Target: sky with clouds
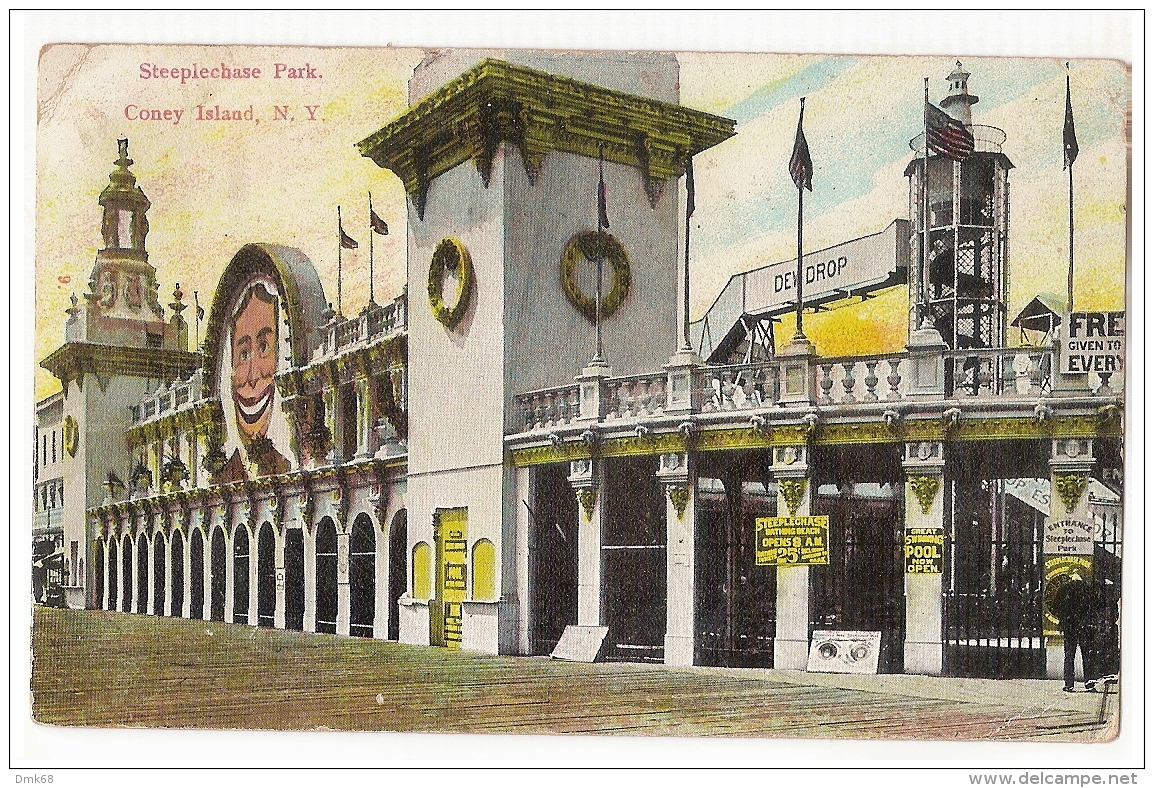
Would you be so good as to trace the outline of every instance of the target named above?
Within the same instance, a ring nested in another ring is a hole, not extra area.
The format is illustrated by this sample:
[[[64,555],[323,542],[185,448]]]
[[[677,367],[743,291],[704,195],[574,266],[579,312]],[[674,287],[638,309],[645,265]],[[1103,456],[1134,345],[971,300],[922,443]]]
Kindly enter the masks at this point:
[[[133,169],[151,202],[150,260],[158,269],[161,303],[169,303],[175,282],[207,308],[218,277],[239,246],[263,240],[300,247],[317,266],[331,301],[336,293],[335,206],[344,205],[345,229],[361,241],[361,249],[346,255],[344,311],[352,314],[368,299],[366,193],[393,232],[376,240],[376,301],[398,293],[403,283],[405,197],[398,179],[360,156],[352,145],[406,110],[406,83],[423,52],[414,49],[55,45],[41,51],[37,79],[36,182],[36,359],[60,346],[69,294],[84,292],[100,239],[99,193],[107,183],[119,136],[130,137]],[[818,249],[880,230],[907,213],[908,184],[902,173],[912,156],[908,142],[921,131],[922,77],[930,77],[931,99],[941,99],[954,58],[683,53],[679,55],[682,104],[737,120],[737,135],[696,159],[697,209],[693,219],[692,315],[700,317],[733,273],[790,258],[795,253],[796,192],[786,170],[794,135],[799,97],[806,96],[805,129],[815,167],[812,194],[806,193],[806,250]],[[1010,313],[1039,292],[1065,292],[1067,179],[1061,168],[1066,68],[1060,60],[967,58],[971,91],[979,96],[973,122],[1003,128],[1008,138],[1003,149],[1015,166],[1011,174]],[[1080,60],[1071,62],[1074,111],[1081,150],[1075,169],[1078,308],[1124,309],[1126,169],[1124,122],[1130,99],[1130,74],[1117,60]],[[904,343],[905,292],[807,319],[821,353],[895,349]],[[174,66],[222,63],[272,69],[276,63],[311,66],[322,78],[176,82],[140,78],[140,63]],[[243,110],[252,105],[261,122],[195,122],[197,105]],[[129,106],[185,110],[180,122],[128,120]],[[35,394],[43,397],[57,388],[53,377],[39,369]],[[271,106],[291,106],[296,121],[273,121]],[[316,122],[305,121],[305,106],[319,106]]]

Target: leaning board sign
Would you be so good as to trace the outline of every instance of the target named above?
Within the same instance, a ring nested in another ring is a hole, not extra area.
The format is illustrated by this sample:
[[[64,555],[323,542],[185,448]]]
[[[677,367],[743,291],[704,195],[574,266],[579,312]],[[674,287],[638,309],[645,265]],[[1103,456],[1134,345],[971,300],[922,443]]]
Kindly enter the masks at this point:
[[[1106,373],[1120,372],[1123,368],[1123,360],[1125,352],[1125,312],[1074,312],[1069,314],[1063,325],[1060,360],[1060,371],[1067,374]]]
[[[757,545],[755,563],[759,566],[801,566],[829,564],[829,515],[817,516],[803,516],[758,518],[756,522]]]

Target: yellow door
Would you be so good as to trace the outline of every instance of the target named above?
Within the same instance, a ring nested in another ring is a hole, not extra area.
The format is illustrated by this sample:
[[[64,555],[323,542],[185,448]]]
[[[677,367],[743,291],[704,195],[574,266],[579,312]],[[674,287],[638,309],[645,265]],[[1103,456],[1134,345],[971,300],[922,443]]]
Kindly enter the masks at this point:
[[[433,632],[435,642],[453,650],[460,647],[463,625],[463,603],[466,597],[467,585],[467,508],[437,510],[436,517],[438,611],[431,619],[440,631]]]

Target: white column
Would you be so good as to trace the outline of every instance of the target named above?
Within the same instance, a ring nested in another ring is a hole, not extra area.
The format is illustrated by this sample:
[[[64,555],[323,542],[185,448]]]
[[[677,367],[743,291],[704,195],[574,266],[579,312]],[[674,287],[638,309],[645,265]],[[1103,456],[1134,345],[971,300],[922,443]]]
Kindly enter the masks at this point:
[[[332,443],[328,459],[331,464],[337,464],[343,461],[344,422],[339,383],[335,382],[323,391],[323,395],[326,423],[332,437]]]
[[[1088,581],[1093,569],[1093,516],[1090,510],[1087,493],[1089,475],[1094,463],[1091,438],[1054,438],[1051,445],[1050,472],[1050,512],[1044,536],[1043,551],[1046,563],[1044,576],[1047,587],[1052,583],[1065,583],[1072,572],[1081,570],[1083,579]],[[1043,619],[1044,628],[1049,634],[1045,638],[1047,661],[1047,678],[1063,679],[1064,639],[1049,620],[1048,604]],[[1083,676],[1075,662],[1075,678]],[[1042,597],[1049,600],[1054,594],[1046,592]],[[1079,648],[1077,658],[1083,657]]]
[[[224,524],[225,584],[224,622],[233,623],[234,599],[234,574],[235,568],[234,545],[235,540],[229,530],[229,524],[232,520],[227,506],[225,512]]]
[[[516,639],[517,643],[516,653],[526,655],[530,654],[530,613],[531,609],[529,581],[530,552],[534,549],[529,507],[535,507],[536,472],[533,468],[523,467],[516,469],[516,523],[515,528],[516,550],[515,556],[516,568],[516,594],[519,604]]]
[[[690,456],[686,453],[669,453],[661,456],[657,475],[663,486],[666,501],[667,559],[667,626],[664,642],[664,660],[667,665],[688,666],[694,663],[695,629],[695,583],[694,550],[696,478],[690,467]]]
[[[905,512],[903,558],[905,577],[905,617],[904,672],[913,674],[941,675],[943,664],[942,618],[943,568],[945,544],[944,477],[944,445],[939,442],[906,443],[903,462],[906,478],[904,489]]]
[[[350,546],[350,535],[347,527],[340,527],[337,532],[337,622],[336,627],[338,635],[350,635],[351,607],[351,600],[349,570]]]
[[[184,575],[183,581],[184,592],[180,616],[186,619],[191,618],[191,604],[193,592],[192,584],[191,547],[192,522],[191,517],[195,514],[191,512],[182,543],[182,563]]]
[[[373,427],[377,420],[375,410],[376,390],[377,382],[375,378],[357,377],[355,386],[357,401],[357,450],[356,459],[367,459],[372,457],[376,449],[373,438]]]
[[[316,531],[314,523],[302,523],[304,530],[304,584],[305,604],[303,626],[305,632],[316,632]]]
[[[275,595],[274,627],[280,629],[286,629],[286,578],[285,559],[286,527],[282,525],[279,529],[274,529],[274,561]],[[281,499],[279,506],[284,508],[285,502]]]
[[[601,546],[602,524],[605,513],[605,500],[599,489],[603,468],[603,460],[578,459],[571,462],[569,480],[575,491],[578,503],[578,625],[587,626],[602,625],[601,584]]]
[[[804,670],[808,661],[809,631],[809,566],[804,566],[777,567],[776,630],[774,644],[774,668]],[[778,486],[777,507],[780,516],[810,516],[813,491],[809,481],[808,446],[785,446],[774,449],[773,474]]]
[[[165,584],[164,591],[163,610],[156,613],[159,615],[168,616],[171,610],[172,592],[173,561],[171,551],[171,538],[164,539],[164,551],[165,561],[164,580]]]
[[[259,575],[259,544],[258,540],[259,534],[259,529],[250,529],[248,566],[249,582],[249,595],[247,623],[252,626],[259,626],[259,609],[258,605],[259,593],[258,579]]]

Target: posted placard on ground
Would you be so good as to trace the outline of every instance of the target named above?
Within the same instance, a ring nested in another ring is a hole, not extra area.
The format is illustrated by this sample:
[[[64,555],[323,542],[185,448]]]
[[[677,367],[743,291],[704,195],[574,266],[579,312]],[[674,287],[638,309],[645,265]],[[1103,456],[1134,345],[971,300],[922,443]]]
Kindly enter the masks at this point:
[[[756,545],[755,564],[759,566],[804,566],[829,564],[829,515],[815,516],[770,517],[756,519]]]
[[[550,657],[559,660],[590,663],[595,662],[600,653],[605,638],[608,632],[608,626],[589,626],[567,625]]]

